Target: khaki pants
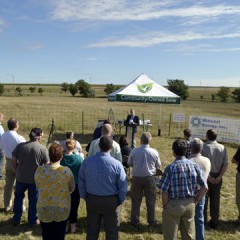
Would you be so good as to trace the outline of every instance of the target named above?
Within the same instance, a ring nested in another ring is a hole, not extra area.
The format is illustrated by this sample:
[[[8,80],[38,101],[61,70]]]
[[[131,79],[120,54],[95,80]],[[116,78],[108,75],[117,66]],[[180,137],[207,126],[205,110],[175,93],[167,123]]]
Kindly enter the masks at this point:
[[[11,199],[12,195],[13,187],[15,183],[16,177],[16,173],[13,171],[12,166],[11,160],[12,159],[6,158],[6,174],[4,190],[4,204],[5,210],[7,207],[11,207]]]
[[[195,238],[195,222],[194,218],[195,212],[195,205],[193,197],[188,199],[170,200],[167,205],[165,210],[164,208],[162,214],[164,240],[177,240],[178,238],[178,229],[180,229],[182,237],[181,239],[188,240],[194,240]]]

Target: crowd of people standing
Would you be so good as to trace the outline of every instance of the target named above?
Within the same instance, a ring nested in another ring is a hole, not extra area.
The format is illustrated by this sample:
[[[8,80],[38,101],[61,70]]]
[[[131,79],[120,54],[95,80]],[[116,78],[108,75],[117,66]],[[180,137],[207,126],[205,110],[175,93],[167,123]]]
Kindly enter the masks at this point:
[[[25,192],[28,191],[28,221],[31,226],[41,224],[43,239],[64,239],[66,232],[76,233],[77,228],[78,210],[81,197],[86,202],[87,222],[87,240],[97,240],[102,224],[105,231],[107,240],[119,240],[118,229],[121,223],[121,212],[128,193],[127,172],[131,167],[131,186],[130,191],[131,205],[130,224],[137,229],[141,228],[140,214],[142,200],[145,196],[147,213],[147,220],[149,227],[157,227],[156,206],[157,188],[162,194],[162,223],[164,239],[169,240],[177,239],[179,229],[183,239],[204,239],[204,231],[207,224],[214,229],[219,226],[220,204],[220,196],[223,176],[228,168],[228,157],[226,148],[221,144],[217,142],[217,131],[210,129],[206,132],[206,140],[204,144],[200,139],[192,137],[190,128],[184,130],[184,139],[177,138],[172,145],[172,152],[175,160],[165,168],[158,184],[156,180],[156,176],[161,166],[160,156],[157,150],[151,147],[152,135],[148,132],[142,132],[140,139],[141,146],[136,147],[136,134],[132,134],[135,144],[128,145],[127,136],[121,137],[120,144],[113,139],[113,128],[107,120],[101,128],[101,134],[89,144],[88,154],[85,159],[79,142],[75,140],[72,132],[66,132],[66,140],[60,142],[54,141],[48,149],[40,143],[44,132],[38,127],[31,129],[28,141],[22,136],[17,133],[19,123],[15,118],[11,118],[7,121],[8,131],[4,132],[4,128],[0,125],[0,179],[5,180],[4,193],[4,207],[6,212],[13,210],[13,225],[20,225],[22,214],[26,207]],[[240,217],[240,170],[238,165],[236,179],[236,201]],[[233,157],[231,162],[240,164],[240,147]],[[133,115],[128,120],[132,123],[136,113],[132,110]],[[210,201],[210,220],[208,223],[208,205]],[[6,160],[5,167],[5,176],[3,175],[4,155]],[[14,201],[12,201],[12,193],[15,184]],[[3,119],[3,114],[0,114],[0,124]]]

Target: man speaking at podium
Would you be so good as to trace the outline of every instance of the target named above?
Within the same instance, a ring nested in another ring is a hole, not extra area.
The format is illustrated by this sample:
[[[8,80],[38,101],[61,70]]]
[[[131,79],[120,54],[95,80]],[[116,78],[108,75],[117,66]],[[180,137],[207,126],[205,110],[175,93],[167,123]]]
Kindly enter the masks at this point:
[[[135,115],[135,110],[131,108],[130,113],[127,117],[127,118],[124,122],[125,127],[126,125],[126,135],[129,143],[132,148],[136,147],[136,140],[137,126],[139,126],[139,117]]]

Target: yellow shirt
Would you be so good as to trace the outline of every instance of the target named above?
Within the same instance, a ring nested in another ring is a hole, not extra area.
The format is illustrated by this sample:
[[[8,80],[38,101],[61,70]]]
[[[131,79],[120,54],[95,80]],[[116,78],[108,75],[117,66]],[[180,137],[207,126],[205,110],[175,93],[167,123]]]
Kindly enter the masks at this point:
[[[35,174],[35,180],[37,188],[38,188],[39,194],[37,205],[37,210],[39,219],[43,222],[50,222],[54,221],[59,222],[67,219],[69,216],[71,204],[71,199],[70,195],[74,190],[75,186],[74,179],[73,175],[71,171],[68,167],[59,166],[55,167],[50,165],[43,166],[39,166]]]

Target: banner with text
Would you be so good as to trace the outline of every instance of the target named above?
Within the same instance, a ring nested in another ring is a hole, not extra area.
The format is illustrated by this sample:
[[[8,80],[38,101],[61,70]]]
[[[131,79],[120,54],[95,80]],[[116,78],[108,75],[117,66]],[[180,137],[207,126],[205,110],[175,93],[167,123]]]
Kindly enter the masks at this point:
[[[190,116],[189,119],[189,128],[191,129],[193,137],[197,137],[203,139],[205,139],[206,135],[206,131],[209,129],[213,129],[217,131],[218,135],[217,140],[220,141],[240,144],[240,120],[233,119],[223,118],[204,116]]]

